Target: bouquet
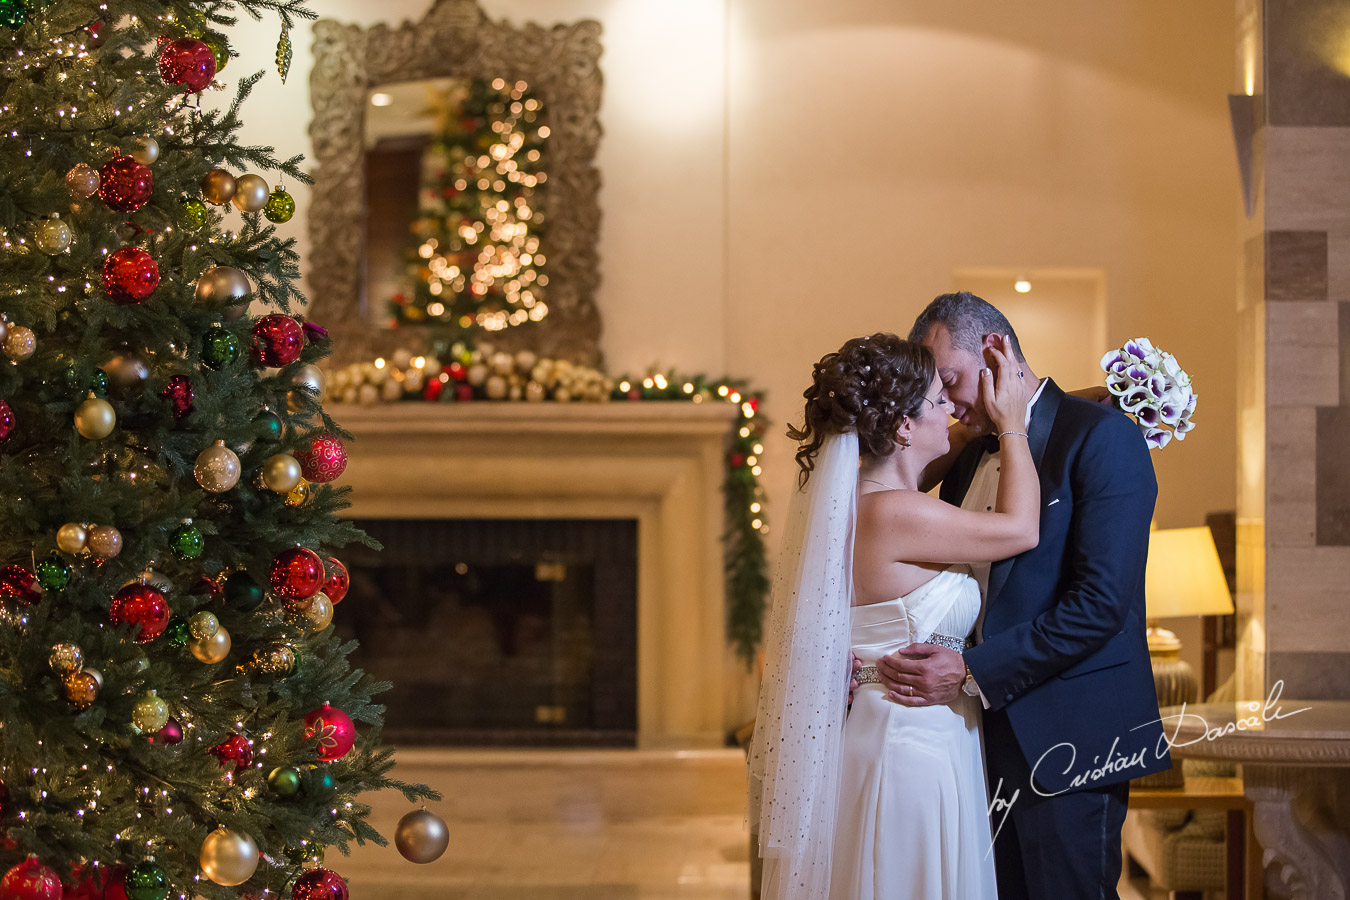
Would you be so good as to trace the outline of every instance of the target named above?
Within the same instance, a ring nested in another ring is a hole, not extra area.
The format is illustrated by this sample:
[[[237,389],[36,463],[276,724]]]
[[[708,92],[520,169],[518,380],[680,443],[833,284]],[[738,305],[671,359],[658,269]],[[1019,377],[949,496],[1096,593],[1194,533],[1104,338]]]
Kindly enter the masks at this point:
[[[1195,411],[1197,396],[1191,388],[1191,379],[1172,355],[1155,347],[1147,338],[1137,338],[1127,342],[1122,348],[1108,352],[1101,360],[1101,368],[1107,373],[1106,386],[1119,408],[1135,418],[1151,448],[1162,449],[1174,438],[1180,442],[1194,427],[1191,417]]]

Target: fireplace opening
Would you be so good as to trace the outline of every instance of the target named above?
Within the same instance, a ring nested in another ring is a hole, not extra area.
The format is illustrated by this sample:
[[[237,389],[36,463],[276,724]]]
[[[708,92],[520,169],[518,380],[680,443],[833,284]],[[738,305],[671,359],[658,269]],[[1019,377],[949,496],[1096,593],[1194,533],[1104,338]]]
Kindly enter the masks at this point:
[[[637,677],[637,522],[632,520],[370,519],[355,523],[385,546],[380,553],[353,544],[342,554],[351,574],[351,587],[334,620],[343,636],[361,641],[351,661],[379,679],[392,681],[395,687],[375,698],[387,706],[385,735],[392,743],[413,744],[523,746],[635,746]]]

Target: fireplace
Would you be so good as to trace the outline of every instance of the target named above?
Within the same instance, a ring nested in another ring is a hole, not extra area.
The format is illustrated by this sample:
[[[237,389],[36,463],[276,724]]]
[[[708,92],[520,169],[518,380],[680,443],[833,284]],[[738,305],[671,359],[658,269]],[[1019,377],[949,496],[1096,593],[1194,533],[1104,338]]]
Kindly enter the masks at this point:
[[[377,678],[395,683],[379,700],[387,706],[386,736],[399,744],[549,746],[635,746],[637,729],[637,522],[623,519],[368,519],[355,523],[385,546],[382,553],[352,546],[345,556],[353,580],[337,620],[344,635],[362,641],[352,661]]]

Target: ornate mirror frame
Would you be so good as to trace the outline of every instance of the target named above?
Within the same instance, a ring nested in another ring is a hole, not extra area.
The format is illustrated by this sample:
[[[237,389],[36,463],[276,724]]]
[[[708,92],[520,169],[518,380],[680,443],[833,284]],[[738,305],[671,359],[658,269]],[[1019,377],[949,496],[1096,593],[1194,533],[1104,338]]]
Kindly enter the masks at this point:
[[[593,298],[598,284],[599,175],[593,161],[601,133],[598,117],[602,88],[599,66],[601,26],[593,19],[546,28],[531,23],[520,27],[489,20],[473,0],[437,0],[422,21],[365,28],[325,19],[314,23],[314,64],[310,81],[314,117],[310,130],[317,166],[309,213],[311,315],[334,335],[335,362],[344,363],[387,354],[397,347],[422,350],[428,338],[421,329],[376,327],[377,311],[369,308],[365,291],[365,120],[369,91],[381,84],[441,77],[479,77],[526,81],[547,104],[549,128],[549,186],[544,208],[548,215],[549,313],[541,322],[510,328],[483,338],[502,350],[530,349],[541,355],[599,364],[600,318]]]

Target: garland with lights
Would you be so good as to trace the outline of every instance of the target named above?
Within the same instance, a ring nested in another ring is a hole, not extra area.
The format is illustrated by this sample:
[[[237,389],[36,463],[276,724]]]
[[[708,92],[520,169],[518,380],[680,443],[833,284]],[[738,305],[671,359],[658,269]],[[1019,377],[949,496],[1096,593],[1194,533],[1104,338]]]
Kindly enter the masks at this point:
[[[438,402],[506,401],[601,402],[618,401],[723,402],[734,404],[739,412],[729,438],[723,484],[725,529],[722,535],[728,609],[726,634],[742,659],[751,664],[760,642],[769,586],[764,538],[767,529],[764,492],[760,482],[765,420],[757,414],[763,397],[742,381],[680,375],[672,371],[650,373],[642,378],[613,378],[598,370],[562,360],[541,359],[529,351],[511,353],[469,350],[459,345],[451,363],[401,350],[386,359],[348,365],[327,378],[327,396],[340,402],[368,404],[405,401]]]

